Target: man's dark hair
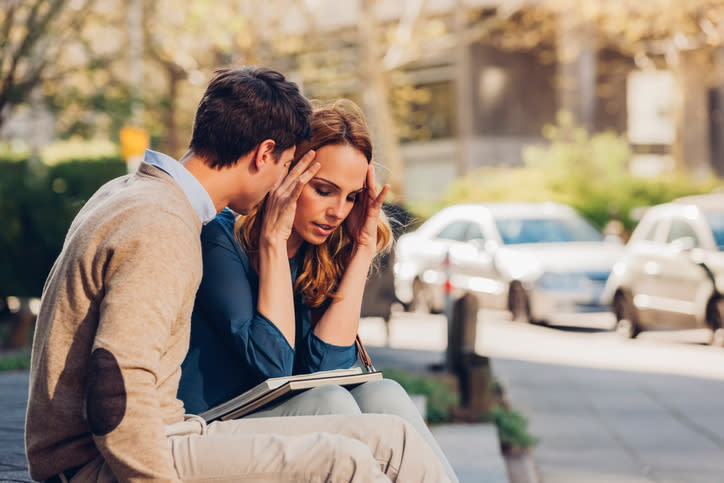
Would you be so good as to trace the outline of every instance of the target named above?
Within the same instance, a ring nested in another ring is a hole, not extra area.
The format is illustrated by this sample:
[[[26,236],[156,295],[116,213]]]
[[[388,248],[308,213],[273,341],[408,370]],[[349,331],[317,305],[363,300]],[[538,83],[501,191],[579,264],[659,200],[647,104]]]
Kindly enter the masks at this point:
[[[276,144],[273,156],[278,157],[282,152],[311,137],[310,119],[312,112],[311,104],[300,92],[296,84],[286,80],[281,73],[269,68],[246,66],[238,69],[218,69],[209,84],[196,112],[192,137],[189,148],[204,159],[209,166],[218,169],[235,164],[239,158],[249,153],[266,139],[273,139]]]

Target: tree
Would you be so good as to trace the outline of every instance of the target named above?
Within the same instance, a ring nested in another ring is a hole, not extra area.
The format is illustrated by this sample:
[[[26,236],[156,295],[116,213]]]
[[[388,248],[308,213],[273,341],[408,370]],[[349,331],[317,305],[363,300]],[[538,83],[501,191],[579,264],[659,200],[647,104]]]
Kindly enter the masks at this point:
[[[147,117],[155,118],[155,126],[162,134],[162,150],[172,154],[180,155],[185,147],[181,144],[180,127],[190,126],[198,97],[189,95],[189,92],[200,92],[211,71],[219,67],[235,63],[239,60],[251,57],[249,53],[255,45],[255,30],[247,16],[243,14],[239,3],[205,1],[185,2],[178,0],[161,0],[144,3],[143,20],[144,54],[147,75],[145,80],[143,101],[151,110]]]
[[[430,38],[437,38],[446,32],[446,22],[439,20],[452,12],[433,13],[427,9],[425,0],[409,0],[401,4],[382,3],[375,0],[360,0],[346,4],[347,11],[355,12],[355,22],[331,21],[322,17],[328,14],[323,5],[313,11],[304,0],[286,2],[288,12],[292,12],[298,24],[292,33],[278,25],[274,28],[262,27],[258,29],[269,48],[268,52],[284,67],[299,76],[307,94],[325,99],[343,96],[352,98],[362,106],[368,119],[378,152],[377,159],[382,160],[388,169],[386,180],[391,186],[391,194],[399,199],[404,197],[404,169],[400,148],[401,131],[415,123],[407,122],[413,114],[410,103],[399,102],[398,94],[404,94],[406,99],[427,98],[424,93],[416,93],[416,88],[403,74],[404,68],[422,57],[423,52],[415,47],[421,43],[427,45]],[[405,130],[405,137],[413,137],[425,131],[412,128]],[[248,14],[257,20],[266,17],[258,11]],[[397,16],[381,15],[384,9],[394,10]],[[428,23],[434,24],[430,29]]]
[[[14,106],[26,102],[31,91],[45,80],[51,77],[62,75],[66,69],[72,68],[72,64],[62,64],[61,61],[68,58],[62,53],[64,48],[74,41],[85,20],[85,10],[89,8],[93,0],[5,0],[0,6],[0,107],[0,128]]]
[[[72,55],[65,53],[55,70],[42,82],[45,99],[57,115],[56,134],[60,137],[79,136],[86,138],[98,135],[116,137],[121,127],[129,123],[135,123],[150,130],[155,148],[179,156],[184,148],[182,132],[190,128],[196,104],[212,71],[218,67],[248,60],[257,45],[251,24],[241,12],[242,2],[226,2],[166,0],[153,1],[81,0],[87,2],[94,1],[93,9],[86,9],[83,27],[73,38]],[[66,12],[72,7],[67,4],[62,10]],[[133,9],[140,5],[140,12]],[[133,106],[145,107],[137,110]]]

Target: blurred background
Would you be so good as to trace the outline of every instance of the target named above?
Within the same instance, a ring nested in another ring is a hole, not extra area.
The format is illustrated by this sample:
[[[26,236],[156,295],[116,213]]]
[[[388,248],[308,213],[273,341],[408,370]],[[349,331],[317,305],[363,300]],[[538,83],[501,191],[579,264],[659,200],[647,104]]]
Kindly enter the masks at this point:
[[[68,225],[84,201],[105,181],[133,169],[146,146],[179,157],[185,150],[198,100],[216,67],[254,63],[279,69],[300,85],[307,97],[324,100],[347,97],[361,105],[373,131],[380,179],[392,185],[390,200],[421,222],[448,205],[476,201],[553,201],[571,206],[595,228],[627,240],[645,208],[687,195],[717,191],[724,173],[724,0],[407,0],[403,1],[339,0],[2,0],[0,10],[0,343],[19,348],[29,344],[35,299],[62,244]]]

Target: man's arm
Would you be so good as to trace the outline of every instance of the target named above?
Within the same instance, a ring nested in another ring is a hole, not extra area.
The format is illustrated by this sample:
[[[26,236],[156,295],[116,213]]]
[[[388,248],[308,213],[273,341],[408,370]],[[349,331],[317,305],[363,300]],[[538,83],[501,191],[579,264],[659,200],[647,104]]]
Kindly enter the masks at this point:
[[[178,479],[165,431],[164,415],[161,409],[161,395],[158,390],[159,378],[168,376],[181,361],[161,360],[169,355],[172,328],[177,324],[189,324],[188,320],[181,320],[187,299],[193,297],[198,280],[198,245],[194,243],[188,227],[170,213],[157,213],[152,223],[145,223],[128,238],[107,240],[106,259],[97,261],[106,265],[103,271],[104,296],[100,305],[99,322],[89,364],[86,399],[86,412],[95,443],[119,480],[142,480],[147,479],[174,481]]]

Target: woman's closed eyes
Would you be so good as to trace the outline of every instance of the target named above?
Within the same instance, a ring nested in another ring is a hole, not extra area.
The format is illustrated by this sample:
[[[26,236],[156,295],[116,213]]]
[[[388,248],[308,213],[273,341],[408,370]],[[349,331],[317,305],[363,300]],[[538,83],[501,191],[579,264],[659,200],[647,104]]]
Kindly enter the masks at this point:
[[[318,195],[322,197],[327,197],[335,194],[340,190],[337,188],[332,188],[325,185],[314,185],[313,188]],[[364,191],[365,187],[361,189],[356,191],[349,194],[346,198],[348,202],[355,202],[360,192]]]

